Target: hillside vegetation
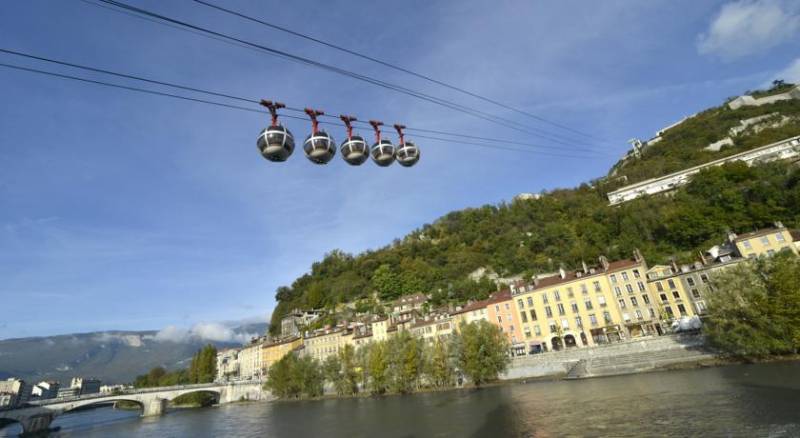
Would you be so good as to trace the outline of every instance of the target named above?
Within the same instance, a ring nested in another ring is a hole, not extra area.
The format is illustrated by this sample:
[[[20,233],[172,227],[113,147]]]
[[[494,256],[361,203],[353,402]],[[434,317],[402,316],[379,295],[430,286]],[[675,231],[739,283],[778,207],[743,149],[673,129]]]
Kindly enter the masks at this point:
[[[281,317],[294,308],[325,307],[366,297],[374,291],[386,299],[413,292],[432,293],[434,304],[485,297],[495,286],[489,282],[477,283],[468,280],[468,274],[480,267],[489,267],[501,275],[524,273],[551,272],[563,264],[568,268],[595,261],[600,254],[612,259],[629,258],[634,248],[639,248],[651,264],[664,262],[673,256],[686,261],[692,260],[699,250],[720,242],[729,230],[740,232],[768,226],[778,219],[789,227],[800,225],[800,170],[788,163],[772,163],[751,168],[741,162],[702,171],[690,184],[670,197],[660,196],[638,199],[613,208],[609,206],[603,190],[585,185],[575,189],[553,191],[537,200],[518,201],[453,212],[384,248],[355,256],[334,250],[312,266],[311,272],[299,278],[290,286],[279,287],[276,296],[278,304],[272,316],[272,329],[279,330]]]
[[[728,156],[794,136],[800,135],[800,100],[784,100],[772,104],[760,106],[746,106],[732,111],[725,105],[706,110],[668,130],[662,136],[662,140],[644,149],[641,158],[621,161],[612,167],[612,174],[617,177],[626,176],[626,181],[619,181],[617,185],[625,185],[664,175],[713,160]],[[739,125],[742,120],[774,113],[778,113],[791,119],[780,127],[764,129],[758,132],[750,129],[737,136],[732,137],[734,144],[723,148],[719,151],[704,150],[708,145],[729,136],[729,129]],[[791,88],[792,84],[783,84],[776,88],[753,94],[761,97]]]

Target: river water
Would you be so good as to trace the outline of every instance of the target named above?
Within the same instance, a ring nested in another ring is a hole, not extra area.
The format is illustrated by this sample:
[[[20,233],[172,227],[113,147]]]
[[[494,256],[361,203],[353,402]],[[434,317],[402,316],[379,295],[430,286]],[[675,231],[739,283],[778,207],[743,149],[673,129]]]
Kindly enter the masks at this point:
[[[518,436],[531,437],[598,436],[628,437],[665,436],[800,437],[800,362],[783,362],[643,374],[576,381],[554,381],[507,385],[481,389],[386,397],[298,402],[244,403],[199,409],[176,410],[157,418],[140,418],[134,413],[104,408],[61,416],[53,424],[62,428],[51,436],[70,437],[263,437],[481,437]],[[0,429],[0,436],[19,433],[19,429]]]

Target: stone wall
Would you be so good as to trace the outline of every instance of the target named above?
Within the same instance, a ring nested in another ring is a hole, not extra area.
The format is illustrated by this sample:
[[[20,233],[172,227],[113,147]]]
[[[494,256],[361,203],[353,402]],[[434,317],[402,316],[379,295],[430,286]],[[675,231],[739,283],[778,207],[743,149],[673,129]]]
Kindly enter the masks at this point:
[[[577,377],[587,377],[600,375],[621,374],[628,372],[636,372],[684,362],[689,362],[713,358],[714,354],[704,349],[703,337],[695,335],[672,335],[657,337],[649,337],[601,346],[573,349],[514,358],[507,371],[501,378],[505,380],[544,377],[566,377],[576,365],[582,362],[581,367],[587,369],[587,375],[582,374]],[[624,362],[624,366],[617,367],[615,361]],[[598,366],[592,367],[593,360],[597,362]]]

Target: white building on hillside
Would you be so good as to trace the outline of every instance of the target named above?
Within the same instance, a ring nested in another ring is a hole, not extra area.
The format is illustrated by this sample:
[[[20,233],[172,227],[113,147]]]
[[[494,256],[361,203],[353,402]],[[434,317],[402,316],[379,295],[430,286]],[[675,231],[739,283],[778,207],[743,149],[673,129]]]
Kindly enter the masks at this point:
[[[717,166],[736,161],[743,161],[749,165],[770,161],[800,158],[800,135],[788,139],[723,158],[660,177],[639,182],[611,192],[607,195],[611,205],[620,204],[644,196],[672,191],[690,182],[691,176],[709,167]]]

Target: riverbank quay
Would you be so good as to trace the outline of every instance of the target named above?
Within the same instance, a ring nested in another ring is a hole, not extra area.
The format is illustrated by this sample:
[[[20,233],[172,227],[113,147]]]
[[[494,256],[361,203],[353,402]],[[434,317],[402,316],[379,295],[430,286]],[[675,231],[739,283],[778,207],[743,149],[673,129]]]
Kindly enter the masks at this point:
[[[730,362],[705,345],[705,338],[701,335],[668,335],[639,338],[607,345],[583,348],[577,348],[514,358],[509,365],[507,371],[498,377],[502,380],[551,379],[579,379],[639,373],[665,369],[699,366],[719,365]]]

